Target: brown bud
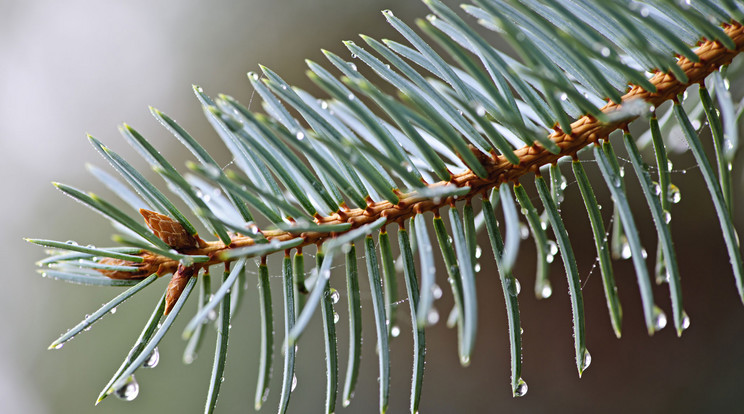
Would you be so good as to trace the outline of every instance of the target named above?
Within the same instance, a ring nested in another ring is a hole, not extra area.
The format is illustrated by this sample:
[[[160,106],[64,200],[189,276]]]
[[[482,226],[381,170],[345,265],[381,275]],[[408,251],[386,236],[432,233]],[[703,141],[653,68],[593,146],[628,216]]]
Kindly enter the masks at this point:
[[[195,269],[193,266],[187,267],[180,265],[173,275],[167,287],[166,294],[164,315],[166,315],[170,312],[181,295],[188,281],[195,273]]]
[[[149,268],[141,263],[136,263],[120,259],[110,258],[106,257],[99,260],[98,263],[106,265],[125,266],[135,266],[140,267],[140,270],[133,272],[128,272],[116,270],[100,269],[96,269],[103,275],[112,279],[136,279],[145,277],[152,273]]]
[[[188,234],[180,223],[165,215],[145,209],[140,209],[139,212],[144,218],[147,225],[154,233],[158,237],[171,247],[175,249],[191,248],[197,246],[197,241],[192,235]]]

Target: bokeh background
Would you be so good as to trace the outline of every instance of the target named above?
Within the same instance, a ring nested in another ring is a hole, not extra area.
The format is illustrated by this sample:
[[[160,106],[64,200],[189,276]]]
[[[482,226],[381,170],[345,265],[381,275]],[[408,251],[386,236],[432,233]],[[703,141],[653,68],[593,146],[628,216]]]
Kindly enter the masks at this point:
[[[111,231],[108,222],[59,193],[49,183],[59,181],[115,198],[85,172],[84,163],[106,166],[84,138],[91,133],[147,171],[147,167],[119,137],[115,126],[124,121],[136,127],[179,167],[190,155],[148,114],[147,105],[154,105],[179,121],[226,165],[231,160],[204,118],[189,85],[199,83],[209,94],[228,92],[245,103],[251,101],[251,88],[244,75],[261,63],[269,66],[290,82],[315,92],[304,76],[304,57],[323,62],[320,47],[348,56],[340,40],[355,39],[357,33],[397,38],[378,11],[388,7],[407,22],[428,12],[419,1],[320,0],[308,1],[235,0],[160,2],[137,0],[117,2],[31,0],[0,2],[0,181],[3,191],[0,219],[0,259],[3,266],[0,294],[0,413],[189,413],[202,411],[211,365],[213,334],[208,336],[200,358],[190,366],[181,365],[183,317],[160,347],[160,366],[136,374],[142,390],[133,403],[111,398],[95,409],[92,402],[127,353],[166,282],[160,281],[57,352],[45,350],[52,340],[119,292],[104,288],[74,286],[41,278],[33,266],[44,251],[21,240],[25,236],[107,245]],[[510,397],[508,339],[503,299],[493,261],[485,254],[479,279],[480,331],[471,367],[459,367],[455,333],[443,325],[452,301],[447,293],[437,304],[443,320],[427,330],[427,361],[421,408],[422,413],[483,412],[728,412],[744,410],[744,308],[738,298],[713,208],[690,155],[675,155],[673,180],[682,190],[682,202],[674,206],[672,226],[682,273],[685,307],[693,323],[680,339],[670,327],[649,338],[644,329],[634,272],[629,262],[614,263],[624,314],[624,336],[615,340],[608,318],[598,271],[591,271],[595,258],[589,225],[574,180],[570,178],[562,211],[572,237],[585,289],[588,344],[594,361],[580,380],[574,365],[570,307],[560,259],[552,263],[553,298],[539,301],[531,295],[534,270],[533,241],[525,241],[517,272],[524,288],[520,298],[524,335],[524,377],[530,388],[525,398]],[[257,371],[258,325],[256,292],[252,283],[231,331],[229,359],[218,407],[221,413],[252,412]],[[298,384],[289,406],[292,413],[321,411],[326,378],[318,317],[301,340],[297,370]],[[337,412],[373,413],[377,406],[377,370],[369,293],[363,296],[365,338],[361,374],[352,405]],[[393,341],[391,414],[407,411],[411,361],[410,323],[403,318],[401,336]],[[627,180],[649,258],[655,256],[655,233],[632,174]],[[341,291],[339,333],[340,368],[345,370],[347,335],[343,275],[337,272],[331,282]],[[281,360],[277,358],[266,413],[276,409],[280,385]],[[741,167],[734,169],[738,212],[744,206]],[[670,312],[667,286],[657,286],[654,293],[660,306]],[[274,304],[280,324],[280,279],[273,276]],[[600,181],[594,188],[604,205],[610,207],[606,189]],[[739,229],[744,226],[743,214],[734,214]],[[598,174],[595,164],[587,162],[589,174]],[[401,315],[406,315],[408,303],[402,302]],[[184,315],[194,312],[193,299]],[[442,271],[438,284],[447,286]],[[608,221],[611,208],[603,209]]]

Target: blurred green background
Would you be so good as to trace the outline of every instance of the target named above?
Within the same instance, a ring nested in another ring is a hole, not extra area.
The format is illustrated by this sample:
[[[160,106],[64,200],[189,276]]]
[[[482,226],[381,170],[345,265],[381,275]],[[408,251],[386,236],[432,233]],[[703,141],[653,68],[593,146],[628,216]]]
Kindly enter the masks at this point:
[[[179,167],[190,155],[147,113],[150,104],[173,116],[225,164],[231,160],[204,118],[189,85],[199,83],[209,94],[227,92],[245,103],[252,99],[245,73],[265,63],[290,82],[315,92],[304,76],[304,57],[325,63],[320,47],[349,57],[340,40],[355,39],[357,34],[397,38],[378,11],[388,7],[408,23],[428,12],[419,1],[318,0],[310,1],[236,0],[160,2],[142,1],[0,1],[0,179],[6,191],[2,204],[0,312],[4,315],[0,337],[0,413],[190,413],[202,411],[209,376],[214,334],[208,336],[200,358],[189,367],[181,364],[183,317],[160,347],[161,361],[157,368],[137,372],[141,395],[131,403],[110,398],[94,409],[93,400],[127,353],[165,283],[165,279],[120,307],[118,311],[58,351],[45,350],[53,339],[114,296],[118,290],[75,286],[43,279],[35,271],[34,262],[42,258],[43,250],[22,241],[25,236],[107,245],[111,231],[108,222],[54,190],[49,181],[59,181],[115,198],[85,172],[85,162],[106,167],[84,137],[89,132],[148,172],[146,165],[119,137],[115,126],[124,121],[138,129]],[[455,333],[443,325],[452,302],[448,294],[436,303],[443,320],[427,330],[427,361],[421,408],[422,413],[483,412],[728,412],[744,409],[744,308],[739,301],[711,202],[690,155],[675,156],[674,182],[683,190],[682,202],[674,207],[672,225],[682,272],[685,307],[693,323],[679,340],[670,327],[650,338],[644,332],[634,272],[629,262],[614,263],[624,314],[624,337],[615,340],[608,318],[598,271],[591,271],[595,256],[589,227],[574,180],[570,178],[562,213],[572,236],[585,289],[588,344],[594,361],[580,381],[574,365],[570,308],[560,259],[552,263],[553,298],[537,302],[531,293],[534,270],[533,242],[525,241],[517,272],[524,288],[520,298],[524,330],[524,377],[530,388],[525,398],[510,397],[507,327],[501,290],[490,254],[484,255],[479,279],[480,331],[471,367],[459,367]],[[248,294],[231,332],[228,364],[217,411],[224,413],[252,411],[258,359],[258,325],[256,292],[250,274]],[[298,384],[290,402],[290,413],[319,412],[324,402],[325,376],[320,324],[317,317],[300,343],[297,372]],[[377,367],[370,295],[362,294],[365,315],[363,362],[355,399],[348,408],[337,407],[339,412],[371,413],[377,410]],[[411,361],[410,322],[405,320],[408,304],[401,303],[402,333],[392,344],[391,414],[407,411]],[[632,198],[649,258],[655,257],[655,234],[634,177],[627,175]],[[340,370],[345,370],[347,338],[343,276],[337,272],[330,281],[341,291],[339,333]],[[271,262],[277,336],[281,337],[281,306],[278,262]],[[263,412],[276,410],[280,385],[281,359],[276,359],[270,395]],[[741,167],[736,167],[734,180],[738,211],[743,209]],[[667,286],[654,287],[658,304],[670,312]],[[594,187],[605,207],[611,206],[603,182]],[[593,163],[586,163],[590,174],[599,172]],[[741,213],[734,216],[739,228],[744,226]],[[446,288],[445,275],[439,272],[439,285]],[[184,315],[194,312],[193,299]]]

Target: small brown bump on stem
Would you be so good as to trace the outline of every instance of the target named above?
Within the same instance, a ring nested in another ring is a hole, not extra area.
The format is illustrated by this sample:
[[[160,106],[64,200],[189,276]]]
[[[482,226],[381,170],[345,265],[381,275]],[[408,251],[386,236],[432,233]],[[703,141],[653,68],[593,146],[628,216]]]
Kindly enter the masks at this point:
[[[171,278],[167,287],[166,294],[164,315],[168,315],[181,295],[188,281],[194,274],[196,270],[195,266],[185,266],[181,264]]]

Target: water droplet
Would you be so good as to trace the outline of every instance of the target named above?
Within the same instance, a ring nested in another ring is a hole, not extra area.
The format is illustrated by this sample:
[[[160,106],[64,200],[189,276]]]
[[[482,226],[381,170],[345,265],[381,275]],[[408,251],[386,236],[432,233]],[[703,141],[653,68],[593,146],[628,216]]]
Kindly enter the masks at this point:
[[[476,246],[475,253],[475,258],[478,259],[482,256],[482,250],[480,246]]]
[[[350,101],[355,99],[355,96],[351,93],[350,92],[347,96],[347,99],[350,100]]]
[[[546,256],[546,262],[549,263],[553,263],[554,259],[555,259],[555,255],[549,254],[547,255]]]
[[[338,313],[334,311],[333,318],[335,319],[333,320],[334,324],[338,323],[338,322],[340,319],[340,317]]]
[[[654,309],[654,330],[657,331],[662,330],[667,324],[667,317],[665,313],[659,307],[655,306]]]
[[[558,252],[558,247],[556,242],[552,240],[548,240],[548,254],[551,255],[556,255]]]
[[[540,292],[540,298],[544,299],[549,298],[552,294],[552,287],[549,283],[545,283]]]
[[[668,160],[667,163],[667,165],[668,171],[672,171],[673,167],[673,165],[672,161]]]
[[[435,309],[431,309],[427,315],[427,322],[429,325],[433,325],[437,323],[439,320],[439,314],[437,310]]]
[[[527,383],[521,378],[519,378],[519,379],[515,388],[514,387],[513,395],[516,397],[521,397],[527,394],[528,388]]]
[[[601,55],[604,57],[609,57],[611,53],[610,49],[606,47],[603,47],[601,50]]]
[[[348,65],[352,70],[356,72],[358,70],[356,65],[353,63],[349,62]]]
[[[299,140],[303,140],[305,138],[305,134],[301,131],[296,133],[296,138]]]
[[[53,349],[58,350],[63,348],[64,344],[65,343],[60,343],[56,345],[51,349]]]
[[[690,324],[690,318],[686,312],[684,311],[683,310],[682,316],[682,320],[681,324],[682,330],[685,330],[689,328]]]
[[[465,356],[461,356],[460,361],[461,359],[461,365],[464,366],[468,366],[470,363],[470,356],[468,355],[463,355]]]
[[[649,9],[646,7],[642,7],[640,11],[640,15],[645,18],[646,17],[648,17],[650,13]]]
[[[643,258],[646,259],[648,256],[648,254],[645,248],[642,248],[641,253]]]
[[[671,222],[672,217],[669,211],[664,211],[664,219],[667,224]]]
[[[287,89],[287,85],[286,84],[282,84],[281,87],[281,89],[285,90]]]
[[[441,298],[443,293],[441,288],[437,285],[433,285],[435,286],[432,286],[432,294],[434,298],[435,299],[439,299]]]
[[[654,181],[653,184],[653,194],[658,196],[661,192],[661,188],[659,184],[657,184],[659,183]]]
[[[619,173],[620,177],[624,177],[625,175],[625,170],[623,166],[622,165],[619,169]]]
[[[631,258],[632,254],[632,252],[629,244],[627,238],[623,236],[622,238],[620,251],[620,255],[622,259],[627,259]]]
[[[293,375],[293,377],[291,387],[291,391],[294,391],[297,385],[297,379],[296,375]]]
[[[115,307],[111,309],[110,312],[111,314],[115,314],[117,312],[117,308]]]
[[[559,97],[559,98],[561,101],[565,101],[569,98],[568,97],[566,93],[561,93]]]
[[[391,329],[391,336],[394,337],[398,337],[400,334],[400,328],[396,325],[394,325]]]
[[[524,240],[528,238],[530,234],[530,232],[529,227],[525,224],[520,222],[519,228],[520,230],[520,236],[522,240]]]
[[[729,139],[725,139],[724,142],[724,146],[725,150],[729,151],[734,149],[734,147],[732,141]]]
[[[512,296],[516,296],[520,293],[521,289],[521,285],[517,279],[512,277],[513,278],[507,278],[506,281],[507,292]]]
[[[155,347],[144,362],[143,365],[144,368],[153,368],[157,366],[159,362],[159,352],[157,347]]]
[[[586,370],[590,365],[592,360],[592,358],[590,352],[586,349],[584,349],[582,365],[582,371]]]
[[[255,73],[251,73],[250,75],[251,79],[256,80],[256,82],[259,78],[259,76]]]
[[[136,381],[134,375],[131,375],[123,385],[114,391],[116,397],[125,401],[132,401],[138,396],[139,390],[139,385]]]
[[[670,183],[669,187],[668,200],[675,204],[680,202],[681,200],[681,193],[679,189],[676,185]]]
[[[339,302],[340,296],[339,292],[334,288],[331,288],[330,291],[330,298],[332,303],[335,304]]]
[[[474,270],[477,274],[478,273],[480,272],[482,268],[480,263],[476,263],[474,266]]]

